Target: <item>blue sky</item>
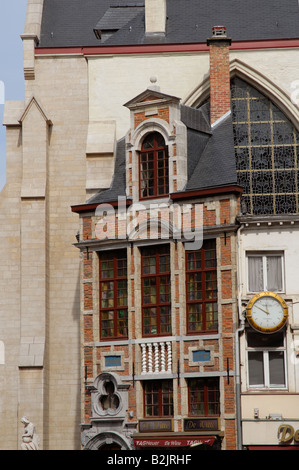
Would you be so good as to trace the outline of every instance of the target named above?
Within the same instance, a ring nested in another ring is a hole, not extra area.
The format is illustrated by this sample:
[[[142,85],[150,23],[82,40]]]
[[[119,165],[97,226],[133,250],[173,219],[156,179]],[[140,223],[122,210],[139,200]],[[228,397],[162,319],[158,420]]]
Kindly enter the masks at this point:
[[[22,42],[20,35],[24,32],[24,28],[27,0],[0,0],[0,191],[6,180],[6,141],[6,132],[3,123],[3,95],[2,91],[4,90],[4,94],[5,100],[24,100],[23,56]]]

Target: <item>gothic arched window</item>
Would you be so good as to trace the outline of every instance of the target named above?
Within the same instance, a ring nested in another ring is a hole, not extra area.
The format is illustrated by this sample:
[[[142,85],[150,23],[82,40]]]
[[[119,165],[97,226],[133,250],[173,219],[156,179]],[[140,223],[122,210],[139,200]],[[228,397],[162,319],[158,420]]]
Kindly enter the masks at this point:
[[[166,196],[169,192],[169,173],[168,150],[163,137],[159,132],[152,132],[146,136],[143,142],[140,154],[140,199]]]
[[[232,114],[234,134],[234,141],[238,182],[244,188],[243,199],[243,212],[256,215],[297,213],[299,202],[298,186],[299,170],[299,134],[293,125],[279,109],[266,97],[250,85],[238,78],[234,78],[231,83]]]

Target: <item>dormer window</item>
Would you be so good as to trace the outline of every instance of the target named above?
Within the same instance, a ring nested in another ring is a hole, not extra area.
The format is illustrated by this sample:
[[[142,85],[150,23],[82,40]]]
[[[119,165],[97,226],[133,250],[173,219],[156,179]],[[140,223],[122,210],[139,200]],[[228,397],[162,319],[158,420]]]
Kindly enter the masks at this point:
[[[165,196],[169,194],[169,167],[168,148],[165,144],[165,140],[161,134],[157,132],[152,132],[146,136],[142,144],[140,155],[139,173],[140,175],[140,199],[159,197]]]

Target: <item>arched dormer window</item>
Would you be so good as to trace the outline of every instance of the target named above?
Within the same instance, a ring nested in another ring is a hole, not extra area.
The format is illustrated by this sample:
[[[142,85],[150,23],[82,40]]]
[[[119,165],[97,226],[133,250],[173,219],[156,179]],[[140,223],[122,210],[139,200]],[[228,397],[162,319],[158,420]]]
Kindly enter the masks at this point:
[[[169,167],[168,148],[162,135],[157,132],[153,132],[148,134],[143,141],[140,153],[139,160],[140,192],[140,199],[159,197],[165,196],[169,194]]]

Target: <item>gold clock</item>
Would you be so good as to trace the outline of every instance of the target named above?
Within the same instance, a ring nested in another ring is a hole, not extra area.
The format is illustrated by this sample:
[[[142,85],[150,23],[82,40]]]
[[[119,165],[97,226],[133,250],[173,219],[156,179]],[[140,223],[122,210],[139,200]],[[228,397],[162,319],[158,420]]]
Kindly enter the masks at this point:
[[[288,316],[288,308],[285,302],[278,294],[271,292],[261,292],[253,297],[248,304],[246,310],[246,316],[250,325],[256,330],[263,333],[273,333],[279,331],[286,323]]]

